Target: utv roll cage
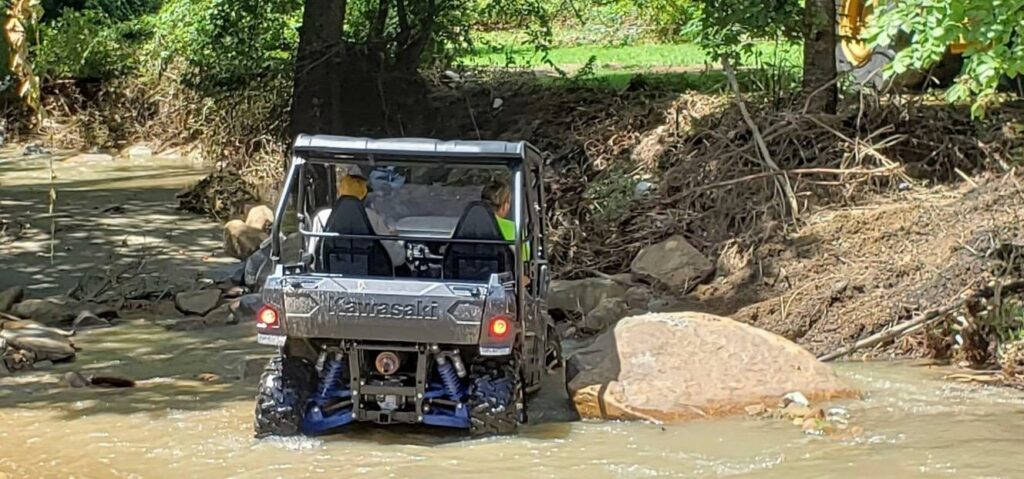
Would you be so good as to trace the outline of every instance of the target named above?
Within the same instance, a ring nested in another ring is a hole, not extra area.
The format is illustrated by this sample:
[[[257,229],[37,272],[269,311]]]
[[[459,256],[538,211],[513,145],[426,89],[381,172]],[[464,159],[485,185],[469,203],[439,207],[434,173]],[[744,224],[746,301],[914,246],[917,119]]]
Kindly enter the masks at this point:
[[[548,269],[545,246],[544,195],[543,181],[544,165],[540,152],[528,142],[481,141],[445,141],[415,138],[377,139],[324,135],[299,135],[294,142],[291,161],[278,204],[271,234],[271,258],[276,264],[281,258],[281,227],[290,195],[295,192],[300,234],[305,238],[313,237],[324,238],[419,241],[442,243],[506,244],[513,247],[515,262],[514,276],[519,311],[523,311],[525,286],[521,280],[526,275],[533,279],[530,287],[545,288]],[[308,173],[311,168],[326,165],[328,183],[334,185],[335,166],[355,164],[365,168],[374,168],[379,162],[392,166],[412,166],[435,165],[456,167],[505,169],[512,172],[512,220],[516,226],[514,241],[402,236],[361,235],[307,231],[305,227],[307,217],[316,207],[333,204],[336,194],[333,187],[325,188],[319,197],[310,198],[306,191],[312,186]],[[526,240],[530,243],[529,258],[521,258]],[[538,290],[534,293],[541,297],[546,293]]]

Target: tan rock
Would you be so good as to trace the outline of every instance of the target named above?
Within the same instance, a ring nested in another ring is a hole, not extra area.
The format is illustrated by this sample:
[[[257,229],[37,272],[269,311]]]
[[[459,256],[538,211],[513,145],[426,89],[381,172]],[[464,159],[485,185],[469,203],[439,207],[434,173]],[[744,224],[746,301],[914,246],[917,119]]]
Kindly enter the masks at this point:
[[[801,347],[777,335],[725,318],[699,313],[671,313],[637,316],[624,319],[585,348],[570,356],[567,367],[568,389],[578,412],[584,418],[595,418],[676,422],[708,417],[742,414],[750,404],[777,404],[782,396],[792,391],[800,391],[813,401],[857,397],[858,393],[840,380],[831,369]]]
[[[268,231],[274,220],[274,212],[268,206],[260,205],[249,210],[244,224],[254,228],[265,231]]]
[[[631,265],[631,270],[634,275],[659,283],[673,291],[684,294],[709,277],[715,271],[715,266],[699,251],[687,242],[682,236],[676,235],[662,242],[644,248],[634,259]]]
[[[225,254],[238,259],[246,259],[260,248],[262,242],[269,236],[261,229],[253,227],[240,220],[232,220],[227,223],[224,228],[223,238]]]

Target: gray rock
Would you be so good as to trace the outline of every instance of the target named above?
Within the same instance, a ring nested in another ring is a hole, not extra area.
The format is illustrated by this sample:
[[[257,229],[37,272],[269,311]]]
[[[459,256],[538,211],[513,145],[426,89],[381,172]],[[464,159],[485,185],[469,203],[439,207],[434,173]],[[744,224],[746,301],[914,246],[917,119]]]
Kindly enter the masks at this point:
[[[24,298],[24,288],[21,286],[15,286],[0,292],[0,311],[5,312],[10,311],[13,306]]]
[[[552,281],[549,292],[548,303],[548,308],[552,310],[574,311],[585,314],[597,307],[600,302],[607,298],[621,298],[625,295],[626,289],[622,284],[611,280],[600,278],[586,278],[588,279],[561,281]]]
[[[200,330],[207,328],[203,317],[187,317],[186,318],[162,320],[157,322],[157,324],[170,331],[175,331],[180,332]]]
[[[631,271],[637,276],[660,284],[677,293],[686,293],[705,280],[714,273],[715,265],[681,236],[676,235],[662,242],[644,248],[634,259],[631,265]]]
[[[101,318],[89,311],[81,311],[72,323],[72,329],[76,330],[94,328],[109,327],[110,323],[106,319]]]
[[[231,324],[236,324],[235,315],[232,314],[230,304],[226,303],[207,313],[203,318],[206,326],[210,327],[219,326],[223,326]]]
[[[34,363],[32,366],[33,369],[47,369],[53,367],[53,362],[49,360],[42,360]]]
[[[178,293],[175,297],[175,305],[177,309],[186,314],[200,315],[204,315],[216,308],[222,292],[218,289],[207,289],[205,290]]]
[[[257,383],[268,363],[268,357],[264,356],[259,356],[257,357],[246,357],[239,365],[239,378],[242,382],[249,383]]]
[[[0,331],[0,335],[6,342],[9,348],[33,352],[35,360],[48,360],[59,361],[73,358],[77,351],[67,336],[55,334],[49,330],[37,329],[29,329],[11,330],[5,329]]]
[[[263,304],[262,296],[258,294],[248,294],[239,298],[234,314],[240,322],[253,321],[256,319],[255,317],[259,309]]]
[[[653,293],[649,288],[642,286],[635,286],[628,289],[625,293],[624,298],[627,305],[631,308],[642,310],[647,310],[653,297]]]
[[[61,386],[72,388],[82,388],[87,387],[91,384],[88,379],[80,373],[76,371],[70,371],[63,376],[60,382]]]
[[[270,259],[270,246],[269,245],[256,251],[245,260],[244,267],[244,278],[243,285],[257,292],[262,286],[263,282],[273,269]]]
[[[40,299],[28,299],[15,304],[11,310],[11,314],[23,319],[31,319],[50,326],[71,322],[75,317],[75,304],[62,302],[54,300]]]
[[[623,318],[627,315],[629,308],[624,300],[617,298],[605,298],[592,310],[584,315],[581,325],[582,329],[592,332],[600,332],[615,324],[619,320]]]

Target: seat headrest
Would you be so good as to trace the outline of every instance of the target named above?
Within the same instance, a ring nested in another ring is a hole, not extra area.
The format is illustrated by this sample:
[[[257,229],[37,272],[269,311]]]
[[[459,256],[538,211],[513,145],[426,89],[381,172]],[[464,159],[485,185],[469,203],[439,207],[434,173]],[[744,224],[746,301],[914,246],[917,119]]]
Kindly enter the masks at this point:
[[[453,238],[462,239],[475,239],[498,240],[504,239],[499,229],[494,211],[488,204],[482,201],[477,201],[467,205],[453,234]]]
[[[363,202],[354,196],[341,196],[336,201],[333,207],[324,229],[327,232],[346,234],[369,235],[374,234],[372,227],[369,222]]]

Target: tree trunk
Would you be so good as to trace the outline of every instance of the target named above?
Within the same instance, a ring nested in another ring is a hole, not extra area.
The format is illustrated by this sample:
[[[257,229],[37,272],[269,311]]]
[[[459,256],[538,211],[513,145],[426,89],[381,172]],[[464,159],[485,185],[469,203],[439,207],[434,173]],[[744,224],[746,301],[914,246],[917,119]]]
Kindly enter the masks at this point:
[[[337,133],[332,118],[339,105],[340,90],[338,82],[338,69],[335,63],[336,55],[342,46],[342,35],[346,12],[347,0],[306,0],[302,24],[299,30],[299,42],[296,57],[292,103],[290,115],[290,133],[294,136],[300,133]]]
[[[803,82],[803,94],[809,98],[809,111],[834,113],[837,107],[838,97],[838,87],[835,81],[837,73],[836,66],[836,9],[835,0],[805,0],[805,18],[807,26],[804,45]]]

